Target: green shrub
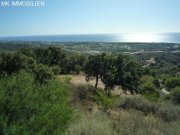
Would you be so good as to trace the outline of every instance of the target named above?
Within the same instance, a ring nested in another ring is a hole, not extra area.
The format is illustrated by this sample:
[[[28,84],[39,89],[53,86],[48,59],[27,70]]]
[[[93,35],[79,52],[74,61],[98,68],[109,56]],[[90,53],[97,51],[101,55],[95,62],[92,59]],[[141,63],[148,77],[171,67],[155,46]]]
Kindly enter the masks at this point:
[[[93,98],[95,102],[101,106],[102,108],[106,110],[106,109],[110,108],[117,107],[121,101],[121,98],[119,97],[114,97],[110,96],[105,92],[101,90],[98,90],[96,94],[95,94]]]
[[[63,75],[61,76],[62,75],[56,77],[56,79],[62,83],[70,84],[72,79],[72,76],[70,75]]]
[[[154,85],[150,83],[146,83],[142,85],[141,88],[141,92],[144,97],[151,101],[158,101],[158,100],[160,96],[159,92],[158,91]]]
[[[76,74],[79,74],[81,72],[82,68],[80,65],[76,64],[75,66],[75,70]]]
[[[35,83],[34,79],[32,75],[24,72],[20,72],[20,73],[12,75],[13,76],[8,76],[0,80],[0,134],[4,135],[5,134],[11,134],[15,135],[24,134],[35,134],[33,135],[40,134],[61,134],[65,129],[68,123],[72,116],[72,111],[68,104],[69,87],[65,84],[61,84],[53,80],[47,82],[49,83],[42,85],[38,85],[40,84]]]
[[[12,53],[12,52],[10,53],[0,53],[0,73],[4,72],[5,73],[10,74],[18,72],[22,70],[26,70],[27,71],[31,70],[32,67],[36,64],[35,60],[31,57],[28,57],[22,54],[18,53],[14,52],[16,53]]]
[[[173,89],[171,93],[172,99],[175,103],[180,104],[180,87],[175,87],[177,88]]]
[[[160,96],[159,92],[155,84],[154,85],[155,80],[154,77],[150,76],[146,76],[148,75],[144,76],[141,78],[141,82],[140,89],[142,95],[147,99],[151,101],[158,101],[158,100]]]
[[[54,74],[55,75],[59,75],[61,71],[61,68],[58,66],[54,66],[52,67],[51,68],[51,69]]]
[[[35,80],[41,84],[47,83],[48,81],[49,80],[53,78],[54,76],[54,74],[52,70],[50,69],[48,69],[50,68],[42,64],[40,64],[36,66],[33,72],[35,77]]]
[[[169,89],[172,89],[178,86],[180,86],[180,78],[176,77],[170,77],[166,78],[164,82],[166,87]]]

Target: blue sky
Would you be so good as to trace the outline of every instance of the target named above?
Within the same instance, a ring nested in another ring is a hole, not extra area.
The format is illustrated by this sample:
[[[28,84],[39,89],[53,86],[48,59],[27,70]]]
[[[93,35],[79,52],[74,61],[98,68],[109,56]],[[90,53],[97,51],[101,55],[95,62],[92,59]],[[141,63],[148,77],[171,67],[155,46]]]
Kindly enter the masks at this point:
[[[151,32],[155,33],[164,32],[180,32],[180,0],[45,0],[46,4],[45,7],[39,7],[41,8],[33,7],[0,7],[0,36],[25,35],[43,35],[66,34],[77,34],[118,33],[132,33]]]

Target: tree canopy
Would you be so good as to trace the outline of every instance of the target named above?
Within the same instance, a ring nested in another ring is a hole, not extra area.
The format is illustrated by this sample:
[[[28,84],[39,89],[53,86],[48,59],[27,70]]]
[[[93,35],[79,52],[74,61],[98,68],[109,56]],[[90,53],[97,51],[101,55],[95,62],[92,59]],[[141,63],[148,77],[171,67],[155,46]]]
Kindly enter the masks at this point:
[[[141,67],[136,60],[135,60],[128,56],[119,54],[117,55],[108,54],[102,53],[104,54],[91,56],[90,55],[89,60],[85,68],[85,71],[87,80],[91,78],[91,77],[95,77],[96,79],[96,83],[95,87],[97,87],[99,78],[105,85],[105,90],[107,90],[111,89],[115,86],[122,86],[124,90],[128,90],[133,94],[134,92],[138,93],[138,87],[140,80],[140,79],[142,72]]]

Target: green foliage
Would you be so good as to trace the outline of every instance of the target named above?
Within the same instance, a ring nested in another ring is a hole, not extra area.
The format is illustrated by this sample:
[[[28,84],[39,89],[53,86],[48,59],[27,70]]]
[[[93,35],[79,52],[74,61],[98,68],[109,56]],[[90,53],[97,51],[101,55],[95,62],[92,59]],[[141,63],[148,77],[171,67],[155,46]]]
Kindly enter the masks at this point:
[[[60,67],[64,64],[66,56],[66,53],[60,48],[54,47],[50,47],[45,51],[49,51],[48,52],[47,58],[49,63],[48,62],[49,66],[57,65],[60,65]]]
[[[67,76],[63,78],[63,82],[68,83],[69,84],[72,78],[68,76]]]
[[[141,81],[140,88],[141,94],[149,100],[151,101],[155,101],[157,102],[160,97],[159,89],[158,89],[156,85],[157,85],[156,79],[152,76],[146,75],[144,76],[142,76]]]
[[[150,83],[146,83],[142,85],[141,88],[141,92],[143,95],[144,96],[151,101],[158,101],[158,100],[160,96],[159,92],[158,91],[154,85]]]
[[[156,79],[153,81],[153,84],[156,86],[154,87],[161,88],[161,84],[158,78],[154,78]]]
[[[94,95],[93,100],[102,107],[103,110],[107,110],[109,108],[114,108],[118,106],[121,101],[121,98],[119,97],[112,97],[110,96],[106,93],[101,90],[98,90],[96,94]]]
[[[87,78],[95,77],[96,79],[96,83],[95,88],[97,85],[99,77],[105,85],[105,90],[107,90],[107,91],[111,89],[115,86],[119,85],[123,87],[125,91],[126,90],[131,90],[129,91],[133,94],[134,92],[138,93],[139,92],[138,89],[139,82],[141,75],[141,66],[134,60],[131,57],[122,55],[113,55],[103,54],[99,55],[90,56],[89,59],[89,60],[85,68],[85,71]]]
[[[73,86],[73,92],[72,99],[73,103],[82,103],[93,102],[93,101],[97,103],[103,110],[107,110],[109,108],[114,108],[118,106],[121,101],[121,98],[119,97],[112,97],[110,96],[105,92],[101,89],[96,90],[93,86],[89,85],[79,85],[77,86]]]
[[[149,75],[146,75],[142,76],[140,81],[141,81],[142,84],[149,83],[153,83],[154,79],[154,77]]]
[[[9,74],[13,74],[11,73],[17,72],[21,70],[27,70],[25,71],[31,70],[34,65],[36,64],[34,59],[30,57],[28,57],[19,53],[1,53],[0,56],[0,72],[3,73],[3,72]]]
[[[63,132],[72,116],[72,111],[68,104],[69,87],[65,84],[61,84],[54,80],[50,81],[46,84],[42,85],[35,83],[34,78],[30,74],[23,72],[19,72],[21,73],[11,75],[13,76],[8,76],[0,80],[0,134],[4,135],[7,134],[19,135],[20,134],[60,134]]]
[[[36,66],[33,72],[35,77],[35,80],[41,84],[46,83],[51,79],[54,77],[54,72],[53,74],[52,70],[48,69],[50,68],[44,65],[40,64]]]
[[[178,86],[180,86],[180,78],[178,77],[167,77],[164,81],[165,86],[169,89],[172,89]]]
[[[180,104],[180,87],[177,87],[173,89],[171,93],[172,99],[174,103]]]
[[[106,72],[106,68],[104,68],[108,65],[107,64],[106,62],[108,62],[104,60],[107,58],[110,58],[108,57],[107,57],[105,53],[104,54],[98,55],[94,55],[90,56],[86,65],[84,69],[85,75],[86,73],[86,80],[89,81],[89,79],[94,78],[96,78],[96,82],[95,87],[96,89],[98,84],[99,79],[103,80],[102,79],[102,78],[105,72]]]
[[[75,71],[77,75],[78,73],[79,75],[80,71],[82,71],[82,67],[80,65],[76,64],[75,67]]]
[[[67,58],[66,54],[61,48],[57,47],[49,46],[51,47],[45,48],[26,48],[19,51],[19,53],[20,53],[29,57],[34,57],[32,58],[36,59],[37,63],[46,65],[51,67],[52,66],[57,66],[57,65],[61,67],[66,63],[66,56]]]
[[[54,66],[51,68],[48,67],[42,64],[37,64],[35,59],[31,57],[29,57],[21,53],[17,52],[15,53],[1,53],[0,56],[0,75],[2,76],[3,73],[8,75],[11,74],[19,72],[22,70],[27,71],[25,72],[33,73],[37,81],[42,84],[42,83],[46,83],[46,82],[54,77],[54,74],[59,74],[59,68],[58,66]]]
[[[151,68],[146,68],[148,67],[144,68],[143,69],[142,71],[144,76],[145,75],[155,76],[155,71]]]
[[[59,75],[61,71],[61,68],[58,66],[54,66],[50,68],[54,74],[55,75]]]
[[[142,71],[141,67],[138,62],[131,57],[128,56],[118,55],[115,61],[115,68],[114,66],[115,71],[113,72],[111,73],[113,74],[115,72],[115,78],[114,76],[115,85],[120,85],[125,89],[129,89],[132,94],[137,93],[139,93],[138,87],[140,82],[141,74],[142,76]]]
[[[177,59],[175,60],[162,55],[155,60],[158,62],[151,67],[142,69],[139,63],[131,57],[126,55],[106,53],[99,55],[90,55],[88,60],[84,54],[74,53],[68,53],[58,47],[52,47],[37,48],[29,48],[23,49],[17,52],[3,53],[0,54],[0,134],[4,135],[11,134],[15,135],[24,134],[36,134],[40,135],[49,134],[62,134],[65,129],[67,129],[65,134],[89,134],[87,135],[96,134],[133,134],[137,135],[152,134],[168,134],[179,135],[180,108],[171,104],[160,104],[151,101],[159,101],[159,91],[163,84],[171,91],[171,95],[167,96],[179,105],[180,101],[180,80],[178,77],[179,67],[177,66],[179,57],[175,54],[169,55]],[[84,70],[87,77],[87,79],[96,78],[96,87],[99,79],[105,84],[106,92],[95,88],[89,85],[72,86],[72,97],[69,97],[70,83],[71,78],[68,76],[63,78],[61,83],[57,82],[54,75],[79,73]],[[78,120],[74,122],[68,127],[67,127],[72,117],[73,113],[68,103],[68,99],[73,99],[73,103],[86,103],[86,101],[92,105],[87,107],[92,113],[87,112],[88,116],[80,116]],[[115,97],[111,96],[106,93],[115,86],[121,86],[125,91],[129,89],[132,94],[141,92],[140,93],[149,100],[142,98],[127,98],[122,102],[120,97]],[[169,68],[172,64],[176,66],[176,67]],[[165,67],[165,65],[168,65],[167,61],[169,61],[170,65]],[[141,59],[144,59],[145,54],[143,54]],[[163,62],[161,58],[167,58]],[[159,68],[162,64],[163,68]],[[94,105],[98,105],[94,109]],[[145,76],[141,77],[142,73]],[[94,112],[91,110],[97,110]]]
[[[51,67],[58,67],[61,69],[60,72],[62,74],[70,74],[74,72],[78,74],[82,71],[86,62],[86,57],[82,54],[71,54],[67,55],[67,52],[66,52],[59,47],[55,47],[51,46],[47,48],[26,48],[19,51],[19,53],[20,53],[29,57],[34,57],[32,58],[36,59],[36,60],[38,64],[42,64]]]

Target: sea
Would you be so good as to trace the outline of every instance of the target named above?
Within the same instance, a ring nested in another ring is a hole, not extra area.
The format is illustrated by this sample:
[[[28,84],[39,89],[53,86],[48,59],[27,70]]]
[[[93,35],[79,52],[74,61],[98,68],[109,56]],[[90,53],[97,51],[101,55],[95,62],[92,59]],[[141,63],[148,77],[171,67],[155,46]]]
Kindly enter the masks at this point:
[[[52,42],[129,42],[155,43],[180,43],[180,33],[122,33],[120,34],[81,34],[63,35],[45,35],[27,36],[0,36],[0,41],[33,41]]]

